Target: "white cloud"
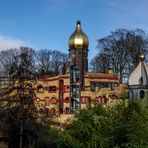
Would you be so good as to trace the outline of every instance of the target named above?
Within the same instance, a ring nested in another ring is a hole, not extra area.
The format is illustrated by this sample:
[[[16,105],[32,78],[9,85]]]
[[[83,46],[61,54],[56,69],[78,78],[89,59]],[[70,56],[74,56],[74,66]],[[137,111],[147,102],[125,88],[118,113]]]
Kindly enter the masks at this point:
[[[0,51],[3,50],[5,50],[13,48],[19,48],[21,46],[27,46],[27,43],[24,41],[10,37],[6,36],[0,35]]]

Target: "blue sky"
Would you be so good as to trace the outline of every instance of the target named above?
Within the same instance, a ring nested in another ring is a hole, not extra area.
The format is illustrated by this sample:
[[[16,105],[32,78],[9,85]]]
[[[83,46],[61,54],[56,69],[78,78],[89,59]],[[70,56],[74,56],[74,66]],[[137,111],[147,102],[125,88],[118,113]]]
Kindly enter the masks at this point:
[[[68,52],[68,39],[71,34],[75,29],[76,23],[77,20],[81,20],[82,27],[84,32],[88,35],[89,39],[89,59],[94,56],[97,52],[96,45],[97,44],[96,40],[103,37],[108,35],[112,31],[119,28],[133,29],[138,28],[143,29],[147,34],[148,30],[148,0],[0,0],[0,50],[5,49],[12,47],[18,47],[22,45],[26,45],[34,48],[38,50],[42,48],[53,49],[59,50],[64,52]]]

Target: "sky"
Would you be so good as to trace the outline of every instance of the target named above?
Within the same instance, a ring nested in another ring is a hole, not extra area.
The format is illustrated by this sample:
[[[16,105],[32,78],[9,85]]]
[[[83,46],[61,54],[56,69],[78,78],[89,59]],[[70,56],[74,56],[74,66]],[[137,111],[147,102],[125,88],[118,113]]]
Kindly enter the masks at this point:
[[[63,52],[68,53],[68,39],[75,29],[77,20],[81,20],[82,29],[87,35],[89,39],[89,60],[95,56],[98,51],[96,47],[97,43],[97,39],[102,38],[110,34],[110,32],[120,28],[129,29],[134,29],[139,28],[143,30],[148,34],[148,0],[0,0],[0,50],[3,50],[11,48],[17,48],[20,46],[26,46],[31,47],[37,50],[46,48],[47,49],[59,50]]]

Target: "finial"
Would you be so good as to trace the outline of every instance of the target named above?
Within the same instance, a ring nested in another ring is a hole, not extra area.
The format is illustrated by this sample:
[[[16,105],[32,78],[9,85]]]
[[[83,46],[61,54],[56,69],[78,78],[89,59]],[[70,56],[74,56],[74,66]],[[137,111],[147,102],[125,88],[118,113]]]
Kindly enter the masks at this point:
[[[79,20],[77,20],[77,25],[80,25],[81,23],[81,21]]]
[[[142,52],[139,56],[140,61],[144,61],[145,57],[143,53]]]

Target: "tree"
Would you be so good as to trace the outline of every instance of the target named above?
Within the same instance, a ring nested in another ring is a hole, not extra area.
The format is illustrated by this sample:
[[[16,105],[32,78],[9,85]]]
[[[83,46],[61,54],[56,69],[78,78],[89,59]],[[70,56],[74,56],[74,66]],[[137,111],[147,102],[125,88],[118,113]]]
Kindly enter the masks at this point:
[[[137,65],[138,61],[138,57],[141,52],[145,54],[147,58],[147,56],[148,50],[147,52],[148,44],[148,39],[147,35],[141,30],[139,29],[133,30],[119,29],[112,32],[111,31],[111,35],[108,36],[100,39],[98,39],[97,47],[99,50],[98,59],[100,55],[100,54],[105,55],[107,56],[108,60],[105,61],[107,66],[108,64],[115,72],[119,74],[120,80],[121,83],[123,79],[123,78],[128,76],[136,65]]]
[[[55,49],[52,53],[52,61],[51,62],[52,72],[55,74],[53,75],[64,74],[64,67],[67,62],[67,58],[68,60],[67,55],[68,54],[65,54],[56,50]]]
[[[50,50],[45,49],[41,49],[37,54],[38,68],[38,72],[40,76],[49,75],[51,75],[51,65],[52,51]]]
[[[120,102],[120,103],[113,106],[110,106],[104,107],[100,105],[95,105],[94,107],[83,110],[80,113],[77,117],[77,119],[73,121],[73,123],[68,126],[65,130],[60,133],[57,142],[59,145],[59,147],[74,148],[78,147],[79,148],[91,147],[96,148],[100,147],[103,148],[117,147],[118,148],[126,148],[131,147],[129,148],[142,147],[147,147],[148,145],[148,140],[147,142],[148,134],[148,112],[147,108],[148,106],[148,102],[147,100],[143,101],[139,100],[140,101],[130,101],[125,105],[124,103]]]
[[[36,74],[33,70],[34,66],[34,60],[32,56],[33,54],[33,50],[29,48],[23,47],[22,47],[18,50],[19,52],[15,57],[15,61],[13,61],[11,71],[9,71],[9,76],[10,77],[6,78],[6,82],[8,82],[6,87],[3,86],[3,91],[1,91],[0,98],[1,104],[3,107],[1,111],[1,117],[4,116],[3,121],[5,127],[4,130],[9,140],[9,147],[11,148],[24,147],[32,143],[35,138],[37,138],[36,132],[35,131],[35,121],[36,115],[34,101],[35,95],[32,86],[33,85],[29,82],[34,78],[35,78]],[[30,128],[30,127],[34,127],[34,128]],[[34,126],[31,125],[33,124]]]
[[[67,54],[61,52],[56,50],[41,49],[38,53],[37,55],[38,71],[39,75],[42,76],[46,75],[51,76],[55,76],[59,74],[64,74],[64,67],[67,62]]]
[[[10,49],[5,51],[1,51],[0,54],[0,66],[1,76],[10,77],[11,77],[12,73],[16,70],[16,68],[20,62],[19,59],[20,61],[20,57],[19,57],[22,51],[23,52],[27,52],[29,53],[25,53],[29,56],[25,58],[28,58],[26,62],[30,62],[25,64],[27,65],[31,64],[30,67],[35,71],[36,71],[35,58],[36,53],[34,49],[26,47],[21,47],[18,49]]]
[[[96,55],[91,61],[90,65],[90,69],[95,72],[99,72],[106,73],[106,71],[110,66],[109,60],[108,56],[102,53],[100,53]]]

